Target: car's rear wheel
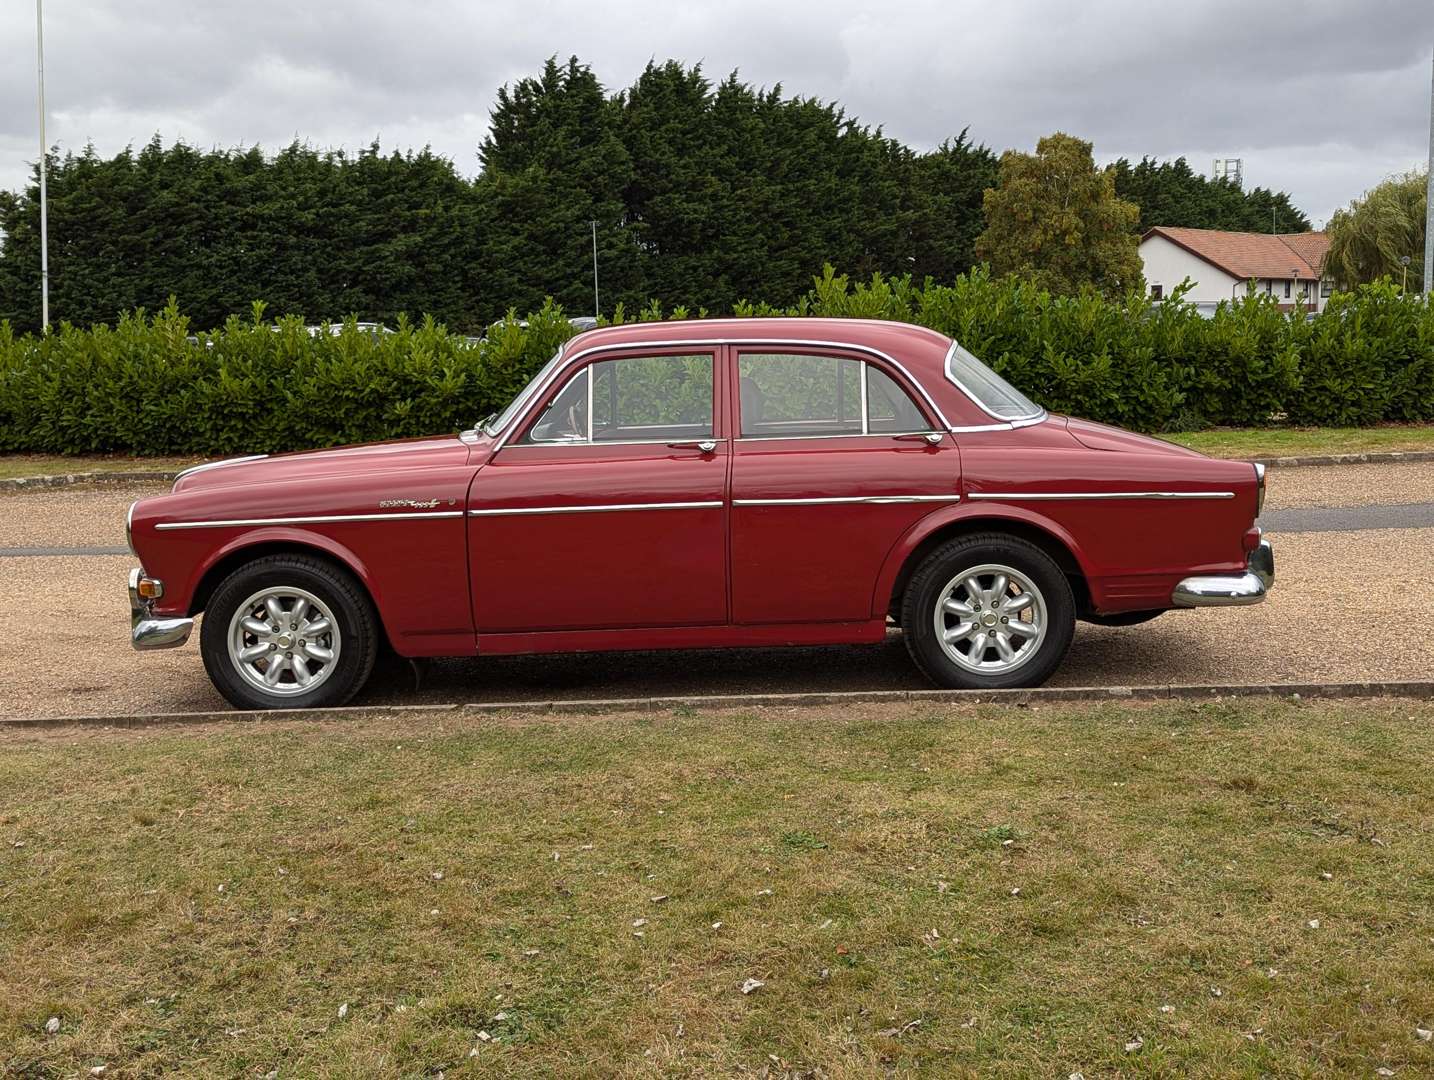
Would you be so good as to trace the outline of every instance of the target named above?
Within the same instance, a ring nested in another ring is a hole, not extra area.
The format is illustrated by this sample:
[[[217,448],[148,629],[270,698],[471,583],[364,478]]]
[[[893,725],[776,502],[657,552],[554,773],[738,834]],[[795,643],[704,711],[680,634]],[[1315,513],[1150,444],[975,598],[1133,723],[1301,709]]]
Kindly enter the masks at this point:
[[[1075,604],[1070,584],[1056,563],[1038,547],[1018,538],[997,534],[977,534],[950,541],[929,554],[913,574],[903,596],[902,621],[907,647],[920,669],[938,685],[954,688],[992,689],[1037,686],[1046,680],[1063,658],[1073,637]]]
[[[201,624],[201,653],[212,683],[227,700],[241,708],[260,709],[335,706],[346,702],[363,687],[372,670],[378,645],[377,625],[372,606],[362,589],[349,573],[321,559],[300,554],[262,557],[235,570],[214,590]]]

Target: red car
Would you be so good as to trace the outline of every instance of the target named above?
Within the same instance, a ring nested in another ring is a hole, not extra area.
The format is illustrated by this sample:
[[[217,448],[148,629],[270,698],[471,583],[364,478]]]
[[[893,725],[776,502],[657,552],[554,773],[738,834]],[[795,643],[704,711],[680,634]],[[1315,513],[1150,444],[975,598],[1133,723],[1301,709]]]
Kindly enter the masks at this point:
[[[1273,581],[1272,552],[1256,524],[1265,485],[1261,466],[1221,460],[1120,429],[1046,413],[947,336],[913,325],[858,320],[750,319],[637,324],[595,329],[572,338],[502,413],[463,434],[207,464],[181,474],[168,495],[138,501],[129,512],[130,545],[143,564],[131,574],[132,641],[140,650],[182,645],[202,611],[201,654],[216,688],[240,707],[336,705],[363,687],[381,647],[414,657],[670,648],[880,642],[894,620],[919,668],[939,686],[989,688],[1037,686],[1061,663],[1078,618],[1104,625],[1135,625],[1171,608],[1258,603]]]

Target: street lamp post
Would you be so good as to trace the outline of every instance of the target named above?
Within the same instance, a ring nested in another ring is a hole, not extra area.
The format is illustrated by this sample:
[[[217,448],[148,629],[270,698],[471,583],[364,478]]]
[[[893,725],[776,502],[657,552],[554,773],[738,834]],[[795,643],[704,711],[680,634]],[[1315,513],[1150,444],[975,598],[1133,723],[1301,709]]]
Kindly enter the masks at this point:
[[[36,0],[38,101],[40,153],[39,168],[42,313],[42,328],[47,333],[50,325],[48,293],[48,236],[47,213],[47,152],[45,128],[43,24],[42,0]]]
[[[597,223],[594,219],[590,224],[592,229],[592,245],[594,285],[594,317],[598,317],[600,310],[598,279],[598,257],[596,227]]]

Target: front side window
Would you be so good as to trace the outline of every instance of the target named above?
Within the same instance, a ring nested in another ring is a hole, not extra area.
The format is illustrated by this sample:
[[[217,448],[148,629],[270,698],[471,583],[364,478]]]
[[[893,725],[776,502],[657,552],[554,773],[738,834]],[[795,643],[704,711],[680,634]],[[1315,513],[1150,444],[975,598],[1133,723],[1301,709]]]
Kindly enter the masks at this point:
[[[531,444],[568,443],[658,442],[706,438],[713,433],[713,362],[711,354],[635,357],[596,362],[576,372],[526,433],[523,442]]]
[[[1033,419],[1042,415],[1044,410],[1028,398],[958,343],[953,342],[946,361],[946,376],[969,396],[989,415],[1006,422]]]
[[[743,438],[790,438],[928,431],[930,424],[905,391],[883,371],[863,361],[848,358],[799,354],[743,353],[738,363],[741,433]]]

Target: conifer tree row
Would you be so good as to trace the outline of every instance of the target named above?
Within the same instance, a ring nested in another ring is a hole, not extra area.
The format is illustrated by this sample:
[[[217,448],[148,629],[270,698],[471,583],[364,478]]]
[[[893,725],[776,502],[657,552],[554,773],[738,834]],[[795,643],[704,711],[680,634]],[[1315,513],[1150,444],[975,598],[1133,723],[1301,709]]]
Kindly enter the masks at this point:
[[[299,314],[312,321],[352,314],[391,323],[399,312],[431,314],[454,330],[475,333],[509,310],[536,311],[550,295],[572,314],[592,312],[592,222],[596,222],[602,308],[639,308],[649,299],[722,313],[741,300],[789,305],[809,287],[811,269],[829,262],[859,275],[876,271],[949,281],[975,264],[984,190],[997,183],[997,155],[962,132],[922,153],[846,116],[838,104],[752,87],[734,75],[714,84],[699,66],[651,62],[630,87],[613,94],[575,57],[498,91],[477,177],[465,179],[449,160],[429,152],[321,151],[299,141],[269,156],[260,149],[207,150],[159,141],[103,159],[92,148],[50,159],[48,177],[52,313],[75,324],[113,321],[121,310],[160,308],[174,294],[199,328],[214,327],[263,298],[271,315]],[[1257,228],[1274,200],[1285,230],[1309,225],[1285,197],[1212,184],[1179,163],[1146,161],[1116,165],[1116,191],[1143,206],[1142,222]],[[0,315],[18,331],[39,329],[37,181],[22,193],[0,191]]]

